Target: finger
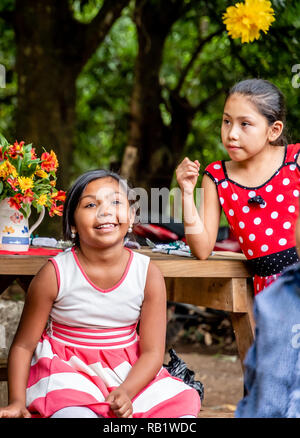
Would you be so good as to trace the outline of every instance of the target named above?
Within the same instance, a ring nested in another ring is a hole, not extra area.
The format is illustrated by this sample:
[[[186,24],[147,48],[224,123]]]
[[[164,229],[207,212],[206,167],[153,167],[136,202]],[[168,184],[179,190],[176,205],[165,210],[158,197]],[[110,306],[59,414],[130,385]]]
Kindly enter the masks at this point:
[[[17,418],[17,416],[15,412],[13,411],[14,412],[8,411],[3,411],[1,415],[0,414],[0,418]]]
[[[191,171],[193,170],[197,172],[199,171],[199,166],[195,163],[190,163],[185,167],[184,171]]]
[[[128,409],[119,417],[124,418],[132,418],[132,409],[130,409],[132,408]]]
[[[112,403],[114,400],[114,395],[111,393],[106,397],[105,402],[110,403]]]
[[[201,165],[199,161],[197,160],[195,160],[194,163],[200,168]]]
[[[116,410],[120,410],[118,409],[122,408],[123,404],[124,404],[122,400],[122,399],[115,398],[110,404],[111,409]]]
[[[127,406],[124,408],[123,406],[121,409],[114,411],[114,412],[118,418],[128,418],[132,413],[132,408],[131,406]]]
[[[27,409],[23,411],[23,418],[31,418],[31,414]]]
[[[199,175],[197,171],[187,171],[189,172],[185,172],[184,176],[187,178],[188,177],[198,177]]]

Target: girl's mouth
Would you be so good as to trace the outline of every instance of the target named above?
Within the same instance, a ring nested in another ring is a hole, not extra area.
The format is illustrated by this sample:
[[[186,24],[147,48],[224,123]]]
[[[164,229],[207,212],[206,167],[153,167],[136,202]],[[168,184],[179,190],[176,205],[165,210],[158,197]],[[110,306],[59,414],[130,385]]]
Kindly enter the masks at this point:
[[[107,223],[103,224],[100,224],[94,228],[98,229],[96,230],[100,230],[104,232],[108,232],[114,229],[115,229],[115,226],[116,228],[118,224],[112,223]]]
[[[233,150],[242,149],[240,147],[235,145],[229,144],[228,146],[227,144],[227,149]]]

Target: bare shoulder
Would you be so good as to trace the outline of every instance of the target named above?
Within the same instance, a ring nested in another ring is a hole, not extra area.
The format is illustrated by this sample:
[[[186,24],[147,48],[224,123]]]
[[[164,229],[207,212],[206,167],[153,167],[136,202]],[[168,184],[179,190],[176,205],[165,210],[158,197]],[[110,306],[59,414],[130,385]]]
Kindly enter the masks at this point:
[[[160,270],[153,261],[150,261],[149,264],[146,282],[145,289],[145,297],[150,294],[152,295],[150,296],[157,295],[161,295],[165,296],[166,292],[166,290],[164,278],[162,273]]]
[[[49,260],[39,271],[35,276],[31,282],[29,287],[28,294],[32,295],[37,291],[40,295],[47,296],[51,299],[55,300],[57,296],[58,290],[58,283],[55,269],[53,263]]]

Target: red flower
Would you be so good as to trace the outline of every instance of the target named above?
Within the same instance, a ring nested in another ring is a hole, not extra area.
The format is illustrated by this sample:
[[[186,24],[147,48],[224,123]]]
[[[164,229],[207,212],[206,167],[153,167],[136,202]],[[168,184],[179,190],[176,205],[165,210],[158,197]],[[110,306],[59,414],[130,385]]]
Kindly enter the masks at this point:
[[[7,158],[7,151],[3,152],[3,146],[0,146],[0,162],[6,160]]]
[[[23,198],[22,194],[18,193],[13,197],[10,198],[8,202],[9,202],[10,207],[14,208],[18,210],[21,208],[21,204],[23,200]]]
[[[23,157],[24,153],[23,147],[24,145],[24,141],[22,141],[19,143],[16,141],[14,144],[9,146],[9,153],[11,157],[11,158],[15,159],[19,156]]]

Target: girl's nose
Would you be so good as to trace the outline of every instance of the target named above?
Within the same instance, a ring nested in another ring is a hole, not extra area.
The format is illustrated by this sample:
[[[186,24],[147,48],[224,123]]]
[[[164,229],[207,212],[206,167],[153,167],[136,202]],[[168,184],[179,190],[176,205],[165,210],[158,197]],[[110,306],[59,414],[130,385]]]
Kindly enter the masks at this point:
[[[233,125],[230,130],[228,135],[230,139],[237,140],[239,137],[238,132],[238,128]]]
[[[98,208],[96,214],[97,217],[111,216],[112,214],[110,207],[111,206],[107,203],[102,203]]]

